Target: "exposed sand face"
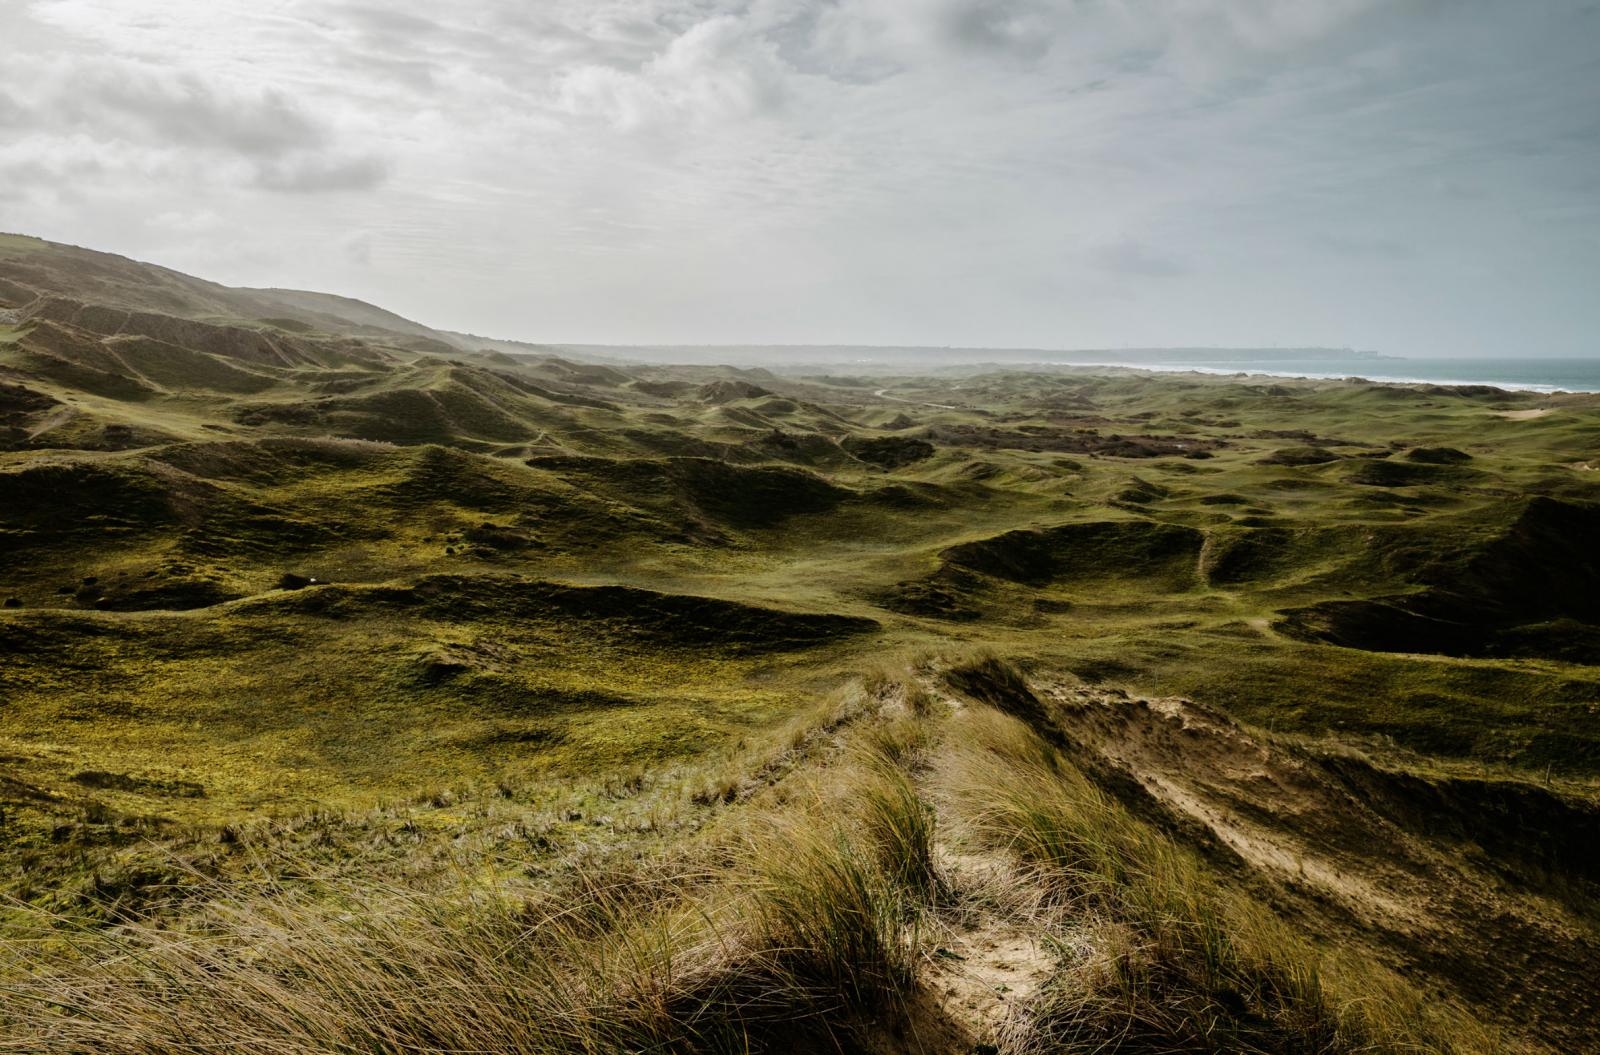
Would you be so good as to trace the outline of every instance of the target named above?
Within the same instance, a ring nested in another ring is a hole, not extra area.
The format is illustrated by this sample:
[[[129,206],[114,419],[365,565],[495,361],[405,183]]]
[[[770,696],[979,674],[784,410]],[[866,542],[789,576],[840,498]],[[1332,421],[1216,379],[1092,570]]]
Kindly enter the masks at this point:
[[[1600,982],[1592,938],[1561,901],[1513,894],[1475,859],[1406,825],[1381,796],[1383,769],[1354,755],[1319,754],[1242,725],[1215,707],[1181,698],[1147,699],[1081,685],[1038,683],[1034,687],[1074,744],[1139,785],[1151,798],[1218,839],[1287,900],[1308,905],[1300,924],[1357,948],[1370,941],[1406,956],[1452,955],[1472,984],[1529,992],[1531,1014],[1555,1023],[1572,999],[1572,981],[1586,991]],[[1547,942],[1551,952],[1514,964],[1503,951],[1524,942]],[[1007,949],[978,946],[978,953],[1008,964]],[[1580,1016],[1557,1027],[1586,1035],[1588,1024]],[[1442,778],[1435,784],[1447,808],[1452,782]],[[1372,786],[1351,781],[1361,771],[1379,777]]]
[[[1511,420],[1527,420],[1541,417],[1552,412],[1552,408],[1537,408],[1509,411],[1500,411],[1494,412],[1496,416]]]

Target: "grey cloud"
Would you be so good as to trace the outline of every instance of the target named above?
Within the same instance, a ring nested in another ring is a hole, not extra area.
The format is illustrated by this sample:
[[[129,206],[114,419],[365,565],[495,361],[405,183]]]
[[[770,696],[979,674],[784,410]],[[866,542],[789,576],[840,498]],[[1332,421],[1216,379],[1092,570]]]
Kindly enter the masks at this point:
[[[83,209],[109,185],[116,175],[114,168],[91,158],[53,157],[37,160],[17,160],[0,157],[0,230],[30,233],[40,227],[40,218],[56,213],[71,214]]]
[[[0,199],[19,202],[26,200],[39,188],[59,186],[64,178],[72,174],[60,167],[46,164],[36,160],[0,161]]]
[[[1035,5],[1008,0],[967,0],[952,6],[942,13],[945,38],[960,48],[981,52],[998,53],[1016,58],[1037,59],[1049,51],[1053,37],[1052,27]]]
[[[351,56],[346,65],[352,73],[369,72],[385,81],[393,83],[419,95],[425,96],[438,91],[438,80],[441,70],[439,63],[420,59],[403,59],[373,54]]]
[[[1094,265],[1101,269],[1123,275],[1147,278],[1172,278],[1190,273],[1190,268],[1178,259],[1157,252],[1136,240],[1122,240],[1096,247],[1088,255]]]
[[[353,23],[396,44],[404,44],[441,33],[443,29],[443,24],[429,17],[402,10],[366,4],[345,4],[337,7],[333,13],[334,18],[345,23]]]
[[[1350,257],[1395,260],[1405,259],[1415,255],[1415,250],[1410,246],[1395,239],[1378,236],[1367,236],[1329,233],[1312,238],[1313,244],[1339,255]]]
[[[902,72],[947,64],[951,60],[989,62],[1001,64],[1032,63],[1046,56],[1067,22],[1061,6],[1032,0],[838,0],[832,5],[823,5],[815,20],[810,52],[816,65],[845,80],[864,81],[880,80]]]
[[[301,193],[374,190],[388,178],[389,164],[379,153],[344,142],[348,138],[301,101],[274,85],[253,85],[191,70],[158,68],[134,58],[73,56],[74,61],[35,61],[26,78],[18,78],[19,101],[0,94],[0,124],[27,138],[12,142],[10,154],[25,148],[34,166],[8,165],[14,179],[26,185],[49,185],[38,173],[47,168],[82,189],[99,178],[118,171],[133,182],[158,179],[175,188],[203,180],[228,184],[227,173],[248,173],[247,179],[265,190]]]
[[[364,269],[372,267],[375,242],[375,238],[371,232],[361,231],[344,237],[340,241],[340,248],[348,260],[357,267]]]
[[[423,95],[436,91],[442,62],[458,34],[439,21],[406,11],[361,4],[347,4],[334,8],[328,20],[340,33],[352,35],[358,43],[343,50],[339,57],[340,64],[353,72],[366,71]]]
[[[147,137],[163,143],[223,149],[253,157],[272,157],[322,144],[327,131],[299,106],[278,91],[268,89],[252,93],[228,93],[191,74],[171,76],[130,67],[92,73],[88,84],[76,85],[73,95],[61,104],[71,122],[125,135],[134,126]]]
[[[335,191],[371,191],[387,180],[390,173],[388,162],[374,156],[342,158],[308,154],[262,165],[257,171],[257,183],[265,189],[294,193],[309,193]]]

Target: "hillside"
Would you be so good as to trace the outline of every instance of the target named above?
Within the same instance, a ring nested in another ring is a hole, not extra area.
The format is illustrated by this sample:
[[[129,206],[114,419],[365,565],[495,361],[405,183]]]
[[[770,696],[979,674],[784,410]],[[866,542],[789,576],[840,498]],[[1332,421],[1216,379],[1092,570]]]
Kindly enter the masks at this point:
[[[1600,396],[1060,367],[855,375],[631,362],[435,331],[368,304],[310,292],[234,289],[118,257],[3,235],[0,267],[0,1052],[313,1051],[1580,1052],[1600,1040],[1600,874],[1589,848],[1600,829]]]
[[[82,306],[246,327],[365,336],[381,342],[417,338],[437,348],[465,347],[452,335],[432,329],[375,306],[349,298],[298,290],[232,288],[127,258],[14,234],[0,234],[0,306],[25,319],[43,311],[68,312]]]

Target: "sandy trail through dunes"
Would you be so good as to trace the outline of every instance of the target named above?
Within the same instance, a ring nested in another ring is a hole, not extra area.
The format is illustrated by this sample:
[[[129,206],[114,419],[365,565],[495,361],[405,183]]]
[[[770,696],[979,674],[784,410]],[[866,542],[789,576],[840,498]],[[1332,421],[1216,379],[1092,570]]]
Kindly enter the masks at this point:
[[[877,397],[892,401],[912,405],[925,406],[938,409],[955,410],[960,408],[954,406],[914,400],[888,394],[887,389],[878,389],[873,393]]]

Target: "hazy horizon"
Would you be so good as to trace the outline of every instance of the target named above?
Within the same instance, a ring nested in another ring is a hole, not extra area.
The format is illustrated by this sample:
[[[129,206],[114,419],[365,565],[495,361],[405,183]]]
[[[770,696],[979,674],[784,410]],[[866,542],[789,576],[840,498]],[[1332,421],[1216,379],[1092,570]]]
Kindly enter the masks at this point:
[[[433,326],[529,342],[604,345],[965,347],[1047,349],[1350,347],[1403,357],[1591,357],[1599,352],[1600,196],[1600,7],[1563,0],[1532,11],[1491,4],[1202,0],[1064,5],[1013,0],[729,0],[475,5],[469,10],[297,0],[272,5],[33,0],[0,11],[9,54],[0,82],[0,227],[131,256],[233,285],[295,287],[357,297]]]

